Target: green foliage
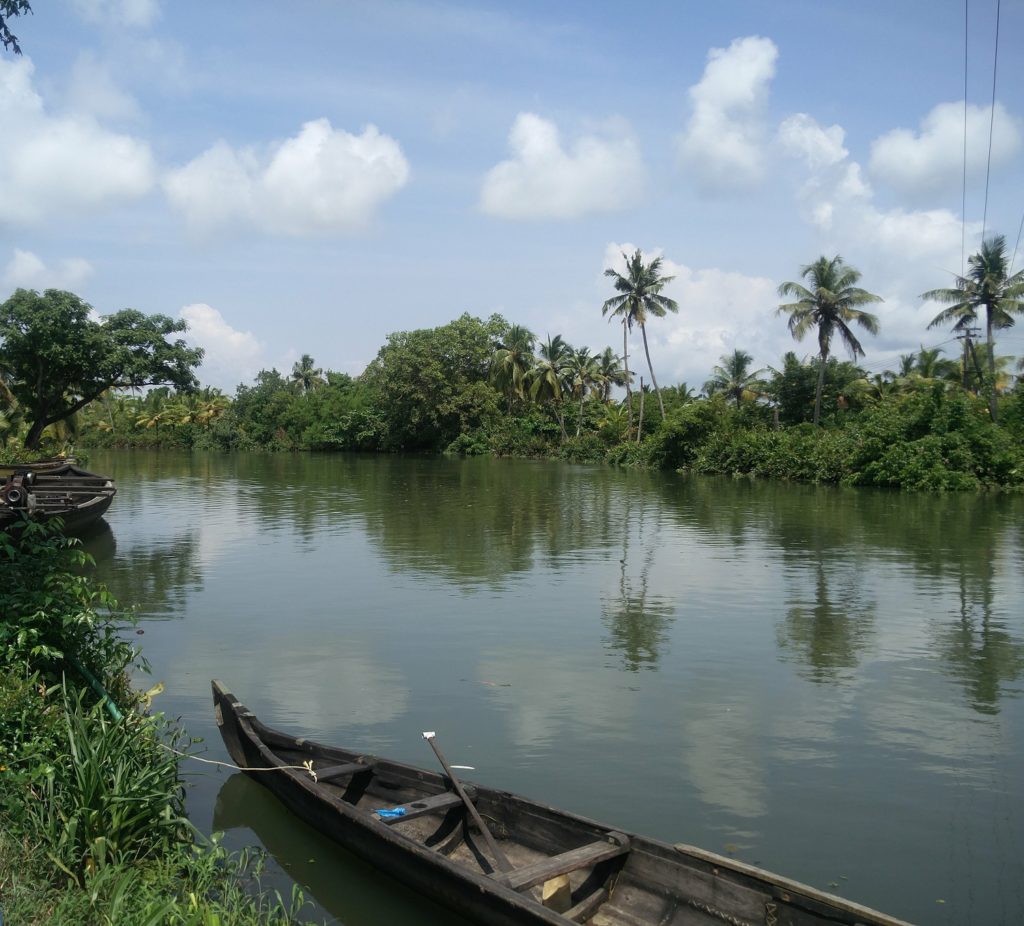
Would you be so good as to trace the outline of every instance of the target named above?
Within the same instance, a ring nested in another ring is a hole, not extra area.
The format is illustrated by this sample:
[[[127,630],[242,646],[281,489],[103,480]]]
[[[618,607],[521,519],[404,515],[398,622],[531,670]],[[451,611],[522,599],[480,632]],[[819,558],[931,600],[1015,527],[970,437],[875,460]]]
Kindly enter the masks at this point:
[[[507,323],[497,315],[485,322],[465,314],[446,326],[392,334],[362,377],[371,394],[382,423],[381,446],[387,450],[443,450],[462,433],[485,427],[500,416],[501,395],[489,381],[492,356],[508,329]]]
[[[463,433],[450,443],[443,453],[449,456],[481,456],[489,453],[489,447],[485,433],[477,431],[472,433]]]
[[[545,457],[552,454],[559,440],[559,428],[550,416],[544,415],[539,409],[533,408],[520,415],[510,417],[505,415],[493,423],[488,431],[488,444],[491,453],[496,456],[519,457]]]
[[[784,425],[793,425],[813,421],[817,386],[821,362],[818,358],[809,363],[802,363],[793,352],[787,352],[784,357],[782,370],[772,370],[772,378],[765,387],[765,393],[774,403],[778,411],[779,422]],[[822,389],[821,410],[826,421],[842,412],[840,407],[858,403],[856,383],[865,379],[865,372],[853,363],[829,358],[825,365]]]
[[[694,471],[706,474],[740,475],[815,483],[840,483],[847,474],[846,460],[849,448],[848,438],[845,432],[837,430],[821,430],[807,424],[787,430],[770,430],[762,426],[746,429],[715,431],[698,453],[693,465]]]
[[[604,462],[608,449],[604,442],[596,434],[585,434],[578,437],[570,437],[560,445],[558,456],[563,460],[574,463],[599,463]]]
[[[689,468],[697,458],[700,449],[710,436],[728,420],[729,414],[724,401],[720,398],[682,406],[669,415],[648,441],[648,458],[651,464],[661,468],[680,469]]]
[[[864,415],[858,423],[856,444],[852,449],[850,483],[864,485],[889,485],[912,489],[943,490],[1001,486],[1018,487],[1024,485],[1024,450],[1011,434],[991,421],[983,402],[959,390],[948,393],[940,383],[931,390],[909,396],[902,400],[880,404]]]
[[[60,688],[65,731],[50,771],[29,807],[35,834],[48,846],[47,854],[55,866],[82,885],[87,874],[107,865],[118,865],[171,851],[177,844],[190,841],[190,832],[184,813],[184,791],[179,779],[176,756],[162,747],[165,739],[175,742],[180,738],[156,716],[126,715],[120,723],[107,719],[101,703],[87,707],[83,693]]]
[[[109,720],[91,690],[71,688],[72,678],[50,685],[60,651],[93,657],[97,673],[122,690],[128,686],[122,667],[132,651],[117,641],[116,628],[96,615],[95,604],[109,599],[79,571],[85,563],[78,549],[56,534],[30,524],[10,538],[0,537],[0,612],[4,617],[4,669],[0,674],[0,895],[7,920],[22,924],[86,926],[121,924],[279,926],[294,922],[304,902],[296,890],[289,905],[259,892],[259,857],[227,854],[217,843],[199,844],[184,816],[184,794],[176,756],[166,747],[180,745],[184,735],[161,718],[130,710],[118,723]]]
[[[193,370],[202,359],[202,350],[188,347],[183,340],[168,340],[169,335],[186,330],[186,324],[161,315],[148,316],[128,308],[97,322],[90,317],[93,308],[72,293],[51,289],[42,294],[19,288],[0,308],[0,365],[6,372],[7,386],[30,422],[24,445],[30,449],[38,446],[44,428],[69,417],[111,388],[126,388],[165,383],[189,390],[196,385]]]
[[[16,54],[22,54],[17,38],[10,30],[7,20],[31,12],[31,7],[28,0],[0,0],[0,43],[6,49],[11,50]]]
[[[0,612],[5,618],[0,624],[0,650],[6,663],[12,665],[23,663],[43,673],[46,680],[55,681],[67,667],[65,657],[73,657],[100,675],[118,675],[134,658],[134,650],[119,635],[108,614],[118,607],[105,588],[94,583],[83,571],[92,562],[76,539],[65,537],[56,526],[26,520],[8,533],[0,533]]]

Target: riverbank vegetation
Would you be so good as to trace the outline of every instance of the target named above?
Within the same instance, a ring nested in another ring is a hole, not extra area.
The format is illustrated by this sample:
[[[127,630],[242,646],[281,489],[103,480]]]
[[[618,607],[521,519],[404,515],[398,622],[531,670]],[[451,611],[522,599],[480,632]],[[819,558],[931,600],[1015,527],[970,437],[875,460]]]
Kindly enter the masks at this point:
[[[148,709],[148,697],[132,689],[128,675],[138,656],[126,640],[124,619],[107,593],[88,576],[89,561],[75,541],[50,528],[29,522],[8,534],[0,533],[0,705],[0,913],[6,922],[26,925],[60,923],[68,926],[125,923],[176,926],[214,926],[230,924],[278,926],[293,922],[303,900],[297,891],[287,903],[259,891],[260,857],[251,853],[232,854],[196,833],[185,817],[183,783],[176,754],[167,747],[183,750],[192,745],[183,731]]]
[[[995,335],[1024,311],[1024,272],[1011,273],[1004,239],[988,239],[952,288],[932,290],[921,297],[943,305],[931,327],[949,325],[963,344],[958,357],[927,348],[901,356],[898,369],[872,374],[856,363],[866,355],[858,333],[878,334],[879,318],[864,308],[882,299],[859,286],[860,273],[837,256],[821,258],[801,268],[800,278],[778,287],[783,303],[774,308],[798,342],[812,334],[818,349],[808,358],[789,351],[774,367],[753,370],[751,353],[739,348],[709,364],[709,377],[699,389],[682,383],[658,388],[647,338],[647,324],[680,308],[662,292],[672,278],[661,274],[661,260],[624,255],[626,273],[609,270],[615,294],[602,305],[602,312],[622,324],[624,351],[571,345],[559,334],[538,335],[497,315],[482,319],[467,313],[440,327],[392,333],[363,373],[356,377],[318,368],[312,355],[303,355],[288,374],[266,369],[230,396],[209,388],[189,388],[190,369],[200,358],[177,341],[166,357],[147,340],[137,378],[164,384],[140,392],[114,376],[102,392],[90,381],[91,402],[81,402],[81,389],[66,382],[62,393],[68,414],[44,430],[54,446],[165,447],[229,450],[408,452],[558,458],[573,461],[668,467],[694,472],[922,490],[1020,488],[1024,483],[1024,391],[1021,360],[998,355]],[[0,315],[0,369],[9,371],[0,380],[0,429],[12,443],[24,432],[37,436],[41,417],[30,404],[26,355],[15,364],[7,357],[11,318],[40,303],[19,291]],[[629,364],[629,331],[640,328],[650,383]],[[835,357],[835,342],[845,346],[852,360]],[[50,304],[80,304],[48,294]],[[134,316],[135,331],[153,328]],[[985,339],[980,341],[975,326],[984,319]]]

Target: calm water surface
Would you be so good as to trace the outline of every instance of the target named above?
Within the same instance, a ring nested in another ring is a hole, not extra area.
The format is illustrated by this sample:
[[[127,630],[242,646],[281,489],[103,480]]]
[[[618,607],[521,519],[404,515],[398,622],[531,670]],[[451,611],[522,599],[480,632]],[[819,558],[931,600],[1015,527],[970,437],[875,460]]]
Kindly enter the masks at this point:
[[[121,601],[138,604],[144,653],[167,690],[157,704],[205,741],[208,758],[227,759],[211,718],[209,679],[219,676],[264,720],[281,728],[430,766],[433,758],[419,733],[434,729],[451,762],[476,767],[466,777],[528,795],[620,827],[723,852],[913,921],[946,924],[1018,924],[1024,913],[1024,498],[928,496],[721,481],[527,462],[324,456],[222,456],[95,452],[89,467],[115,476],[120,490],[104,529],[87,541],[101,574]],[[347,924],[442,924],[454,920],[324,841],[242,776],[193,762],[190,811],[200,828],[226,830],[229,845],[263,844],[272,855],[271,882],[287,890],[292,877],[316,902],[316,918]]]

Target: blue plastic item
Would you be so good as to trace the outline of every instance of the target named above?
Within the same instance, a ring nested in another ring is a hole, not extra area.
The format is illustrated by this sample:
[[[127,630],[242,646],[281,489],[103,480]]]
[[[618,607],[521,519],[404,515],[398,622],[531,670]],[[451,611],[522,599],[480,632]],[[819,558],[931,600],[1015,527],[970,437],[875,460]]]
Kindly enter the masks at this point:
[[[382,809],[375,811],[378,816],[384,818],[395,818],[404,816],[406,813],[406,807],[397,807],[392,809]]]

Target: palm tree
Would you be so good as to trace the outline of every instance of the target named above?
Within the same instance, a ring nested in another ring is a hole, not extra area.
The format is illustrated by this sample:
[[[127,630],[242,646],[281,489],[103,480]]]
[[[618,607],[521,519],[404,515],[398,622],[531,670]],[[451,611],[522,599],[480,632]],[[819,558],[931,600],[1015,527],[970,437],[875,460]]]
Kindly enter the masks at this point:
[[[753,359],[752,355],[740,349],[735,349],[731,355],[724,355],[720,358],[721,364],[713,368],[713,375],[704,385],[704,390],[709,396],[717,392],[722,392],[733,399],[738,407],[743,399],[752,400],[760,394],[763,384],[758,377],[765,372],[764,368],[751,372],[749,367]]]
[[[611,391],[614,386],[622,386],[627,384],[626,372],[619,357],[614,354],[612,348],[608,347],[596,358],[598,368],[597,379],[600,390],[600,399],[605,402],[610,401]]]
[[[590,354],[589,348],[583,347],[570,351],[566,360],[565,369],[566,382],[572,395],[579,400],[579,415],[577,423],[576,437],[580,437],[584,411],[584,402],[588,393],[599,394],[599,366],[597,358]]]
[[[819,367],[813,420],[815,425],[819,423],[825,371],[833,336],[838,334],[854,358],[865,355],[863,349],[850,327],[853,322],[872,334],[877,334],[879,327],[877,316],[862,310],[860,306],[883,301],[880,297],[856,286],[862,274],[854,268],[846,265],[839,255],[829,259],[823,256],[816,261],[801,268],[801,277],[809,283],[808,287],[793,281],[784,282],[777,288],[781,297],[796,297],[796,302],[779,305],[777,314],[789,313],[788,327],[795,340],[802,340],[813,327],[817,329],[819,349]]]
[[[635,323],[640,327],[646,356],[653,386],[657,394],[658,388],[651,362],[646,334],[646,323],[648,316],[663,317],[668,311],[675,312],[679,309],[675,301],[661,294],[662,288],[675,277],[661,275],[661,257],[656,257],[648,264],[644,263],[641,253],[638,248],[630,259],[623,253],[627,268],[627,275],[623,276],[612,268],[605,269],[605,275],[613,278],[617,295],[605,301],[602,307],[603,316],[609,313],[622,318],[624,351],[623,360],[626,377],[627,403],[631,409],[631,396],[628,363],[628,351],[627,334]],[[658,396],[663,420],[665,415],[663,402],[659,392]],[[632,422],[630,410],[630,427]]]
[[[968,333],[976,320],[980,310],[984,309],[988,358],[990,415],[994,421],[997,417],[994,330],[1012,327],[1015,321],[1013,315],[1024,312],[1024,269],[1009,277],[1010,268],[1004,235],[997,235],[983,242],[980,251],[968,258],[969,271],[966,276],[955,276],[954,287],[936,289],[923,293],[921,298],[947,305],[930,323],[929,328],[952,323],[953,331]]]
[[[563,439],[567,437],[561,407],[566,367],[567,362],[572,349],[559,334],[552,338],[548,337],[548,341],[540,346],[541,359],[535,365],[531,373],[530,394],[533,401],[553,405]]]
[[[315,367],[315,363],[311,355],[303,354],[298,362],[293,365],[291,379],[300,392],[307,393],[317,388],[324,383],[323,370]]]
[[[491,359],[491,381],[508,396],[508,409],[511,414],[513,398],[525,399],[525,391],[528,375],[533,363],[533,352],[536,338],[534,334],[524,327],[514,324],[508,331]]]

